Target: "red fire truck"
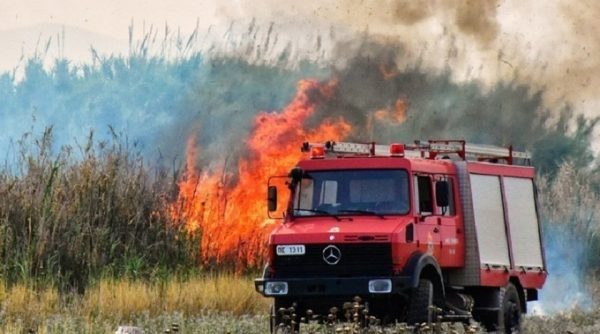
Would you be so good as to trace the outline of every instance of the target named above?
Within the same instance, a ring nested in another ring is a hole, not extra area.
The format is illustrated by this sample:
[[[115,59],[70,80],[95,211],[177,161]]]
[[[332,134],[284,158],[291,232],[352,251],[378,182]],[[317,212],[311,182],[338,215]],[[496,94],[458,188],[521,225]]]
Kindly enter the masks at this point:
[[[404,321],[410,324],[431,321],[436,309],[441,309],[445,317],[473,317],[491,331],[510,333],[519,329],[522,314],[527,310],[527,301],[535,300],[547,277],[536,199],[535,172],[528,153],[494,146],[468,144],[463,141],[418,141],[413,144],[378,145],[374,143],[305,143],[301,149],[310,155],[296,165],[286,177],[291,195],[283,214],[283,223],[274,230],[269,239],[270,256],[262,277],[254,281],[257,291],[274,299],[271,330],[283,320],[277,309],[295,305],[295,311],[300,317],[305,311],[327,314],[332,307],[359,295],[371,312],[388,321]],[[277,187],[269,185],[268,200],[270,213],[277,210]]]

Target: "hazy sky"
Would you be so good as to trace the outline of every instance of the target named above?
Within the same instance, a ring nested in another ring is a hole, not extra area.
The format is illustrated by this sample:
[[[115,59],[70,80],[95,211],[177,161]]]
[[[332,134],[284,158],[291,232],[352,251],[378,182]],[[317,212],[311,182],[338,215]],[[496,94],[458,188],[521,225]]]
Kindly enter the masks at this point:
[[[139,22],[145,20],[149,23],[164,25],[165,21],[172,25],[187,28],[195,26],[197,17],[207,23],[213,23],[218,15],[219,1],[201,0],[176,0],[169,1],[141,0],[5,0],[0,0],[0,30],[10,30],[42,23],[53,23],[78,27],[106,34],[116,38],[126,37],[128,26],[133,19]]]

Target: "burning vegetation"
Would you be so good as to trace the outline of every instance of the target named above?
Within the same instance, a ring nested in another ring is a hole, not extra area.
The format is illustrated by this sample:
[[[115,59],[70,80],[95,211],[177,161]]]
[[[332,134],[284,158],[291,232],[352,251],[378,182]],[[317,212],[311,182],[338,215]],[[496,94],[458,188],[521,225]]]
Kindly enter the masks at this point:
[[[247,139],[242,144],[246,153],[238,160],[236,173],[227,172],[225,168],[228,156],[206,170],[198,171],[195,161],[198,153],[194,135],[188,141],[186,173],[179,183],[179,195],[172,208],[173,217],[193,234],[198,233],[200,237],[200,255],[204,264],[235,263],[236,268],[240,269],[261,265],[266,254],[265,240],[274,223],[267,219],[265,206],[266,190],[266,180],[273,175],[285,175],[288,171],[302,155],[299,149],[303,141],[336,140],[344,138],[351,130],[350,125],[342,119],[326,119],[314,128],[305,128],[305,121],[315,113],[319,101],[330,99],[336,87],[335,82],[320,83],[313,80],[304,80],[299,82],[297,92],[291,103],[280,112],[261,112],[255,117],[253,127]]]

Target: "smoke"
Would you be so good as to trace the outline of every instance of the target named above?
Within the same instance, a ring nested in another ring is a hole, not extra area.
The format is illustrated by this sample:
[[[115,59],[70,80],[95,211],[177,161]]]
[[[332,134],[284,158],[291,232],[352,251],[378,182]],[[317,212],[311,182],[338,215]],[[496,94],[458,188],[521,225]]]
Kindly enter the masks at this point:
[[[110,139],[115,133],[130,144],[130,149],[143,153],[146,158],[152,161],[159,159],[171,167],[182,161],[185,142],[190,135],[199,131],[198,143],[208,148],[203,158],[209,161],[223,156],[223,152],[231,153],[232,147],[242,149],[241,144],[250,130],[252,117],[260,111],[280,110],[295,93],[296,83],[307,75],[318,78],[325,76],[319,66],[308,63],[301,70],[275,65],[254,64],[234,56],[210,58],[198,53],[172,60],[158,56],[117,56],[95,59],[97,64],[73,65],[66,59],[57,60],[51,69],[44,68],[42,59],[32,58],[24,65],[24,78],[17,82],[11,72],[0,75],[0,116],[4,121],[0,123],[0,146],[5,157],[17,156],[16,143],[25,133],[42,131],[46,126],[54,126],[55,146],[69,145],[77,147],[77,142],[82,143],[91,131],[99,141]]]
[[[423,1],[418,2],[406,0],[399,0],[394,3],[392,7],[392,23],[396,21],[401,24],[408,25],[414,25],[437,14],[441,14],[447,17],[447,20],[456,27],[459,32],[472,37],[484,46],[487,46],[496,39],[499,29],[496,10],[499,5],[498,0],[489,0],[479,1],[475,0],[459,1],[455,0],[451,1]]]
[[[593,159],[589,146],[595,122],[574,115],[568,105],[559,110],[548,109],[543,103],[544,91],[534,89],[515,80],[508,82],[501,81],[488,88],[479,81],[457,82],[452,79],[452,71],[431,71],[418,63],[401,69],[398,64],[406,53],[406,45],[394,42],[381,42],[367,36],[360,39],[338,44],[333,54],[353,54],[343,65],[334,68],[332,76],[337,82],[334,98],[320,105],[319,112],[314,115],[308,126],[313,126],[327,117],[341,117],[352,124],[351,139],[359,141],[373,141],[384,142],[399,141],[410,142],[415,139],[448,138],[465,139],[474,142],[501,145],[513,145],[518,148],[533,151],[536,166],[542,173],[553,173],[564,159],[575,161],[578,166],[587,166]]]
[[[412,1],[397,1],[396,5],[392,14],[394,19],[397,19],[399,23],[411,25],[416,23],[432,15],[433,11],[433,2],[431,1],[416,2]]]
[[[575,112],[591,116],[597,116],[600,105],[596,87],[600,86],[600,60],[595,56],[600,50],[600,28],[596,22],[600,9],[600,4],[592,0],[585,0],[574,2],[566,0],[545,1],[491,0],[480,1],[468,0],[433,0],[419,1],[397,0],[347,0],[325,3],[318,1],[293,2],[289,1],[264,0],[257,2],[236,4],[235,10],[224,4],[221,12],[232,18],[255,17],[260,21],[274,21],[278,27],[291,30],[293,38],[303,38],[316,31],[332,26],[337,30],[369,35],[404,44],[406,52],[398,65],[403,66],[420,62],[426,70],[443,70],[448,67],[452,68],[452,80],[460,82],[478,80],[486,87],[491,87],[500,81],[516,81],[537,90],[544,90],[543,103],[549,108],[558,109],[566,103],[571,104]],[[346,33],[338,36],[337,40],[326,46],[331,48],[351,34]],[[289,28],[302,21],[303,29]],[[332,56],[331,61],[339,60]]]
[[[498,1],[494,0],[483,1],[471,0],[463,2],[458,2],[456,5],[456,18],[455,23],[459,30],[465,34],[473,36],[479,40],[483,45],[487,45],[495,39],[499,30],[499,26],[496,20],[496,9],[498,5]]]
[[[600,263],[597,257],[600,241],[597,236],[600,229],[600,223],[597,216],[599,199],[598,194],[592,187],[595,180],[595,173],[590,169],[577,167],[570,162],[562,164],[553,178],[541,177],[538,181],[540,212],[543,224],[545,253],[549,274],[545,287],[540,291],[540,300],[535,307],[546,313],[568,310],[575,307],[588,308],[594,306],[596,301],[592,298],[590,293],[595,287],[587,284],[589,279],[593,279],[594,271],[599,267]]]
[[[590,295],[586,280],[588,273],[586,260],[586,254],[589,250],[588,246],[581,242],[580,236],[573,233],[572,227],[567,224],[555,223],[546,223],[544,230],[545,257],[548,267],[549,275],[543,289],[539,291],[539,300],[531,305],[536,314],[551,314],[576,308],[590,309],[595,302]]]

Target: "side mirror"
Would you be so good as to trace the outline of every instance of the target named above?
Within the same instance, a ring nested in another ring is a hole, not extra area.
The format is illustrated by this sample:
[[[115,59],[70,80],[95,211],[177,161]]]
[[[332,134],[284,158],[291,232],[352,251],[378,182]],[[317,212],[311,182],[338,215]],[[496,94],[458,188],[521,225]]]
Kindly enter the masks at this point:
[[[268,212],[272,212],[277,210],[277,187],[275,186],[269,186],[268,189],[268,199],[267,197],[268,203]]]
[[[437,205],[441,207],[445,207],[449,205],[449,195],[450,187],[448,181],[443,180],[441,181],[437,181],[436,184],[436,199]]]

